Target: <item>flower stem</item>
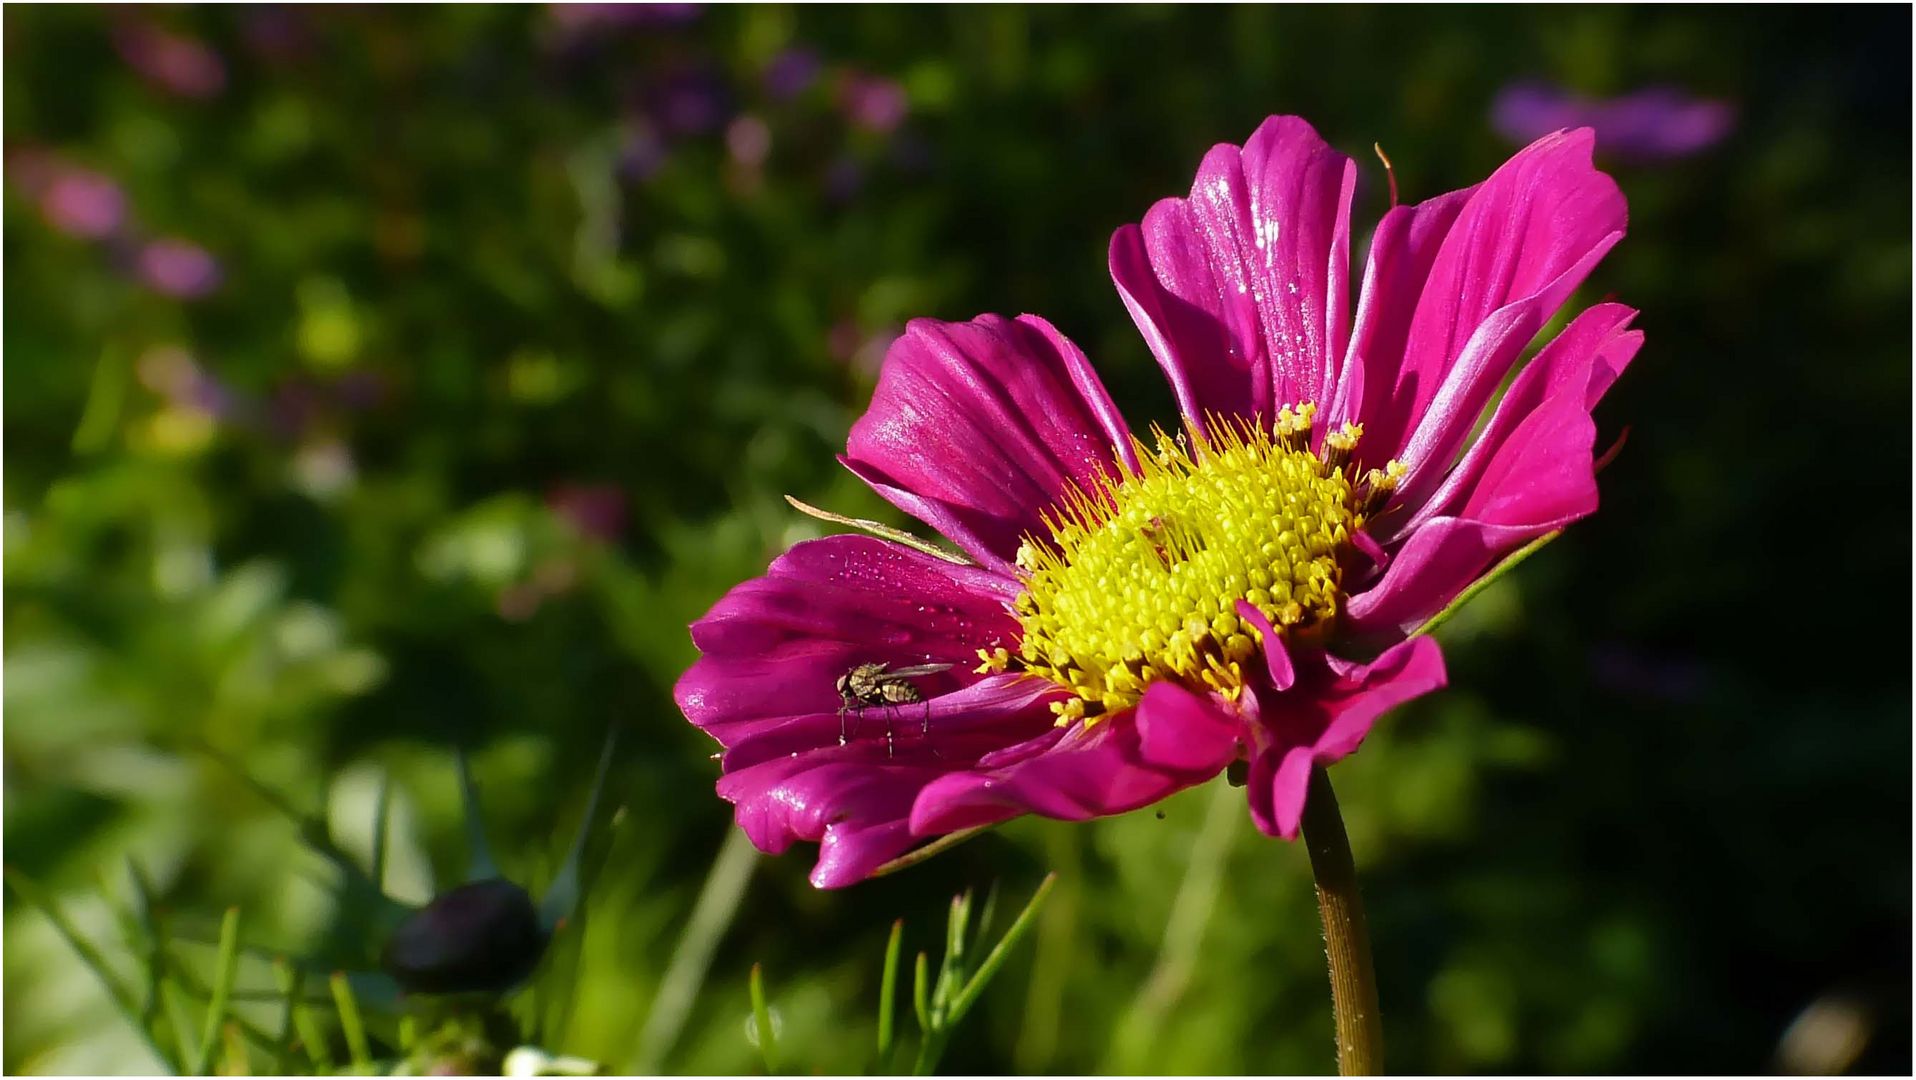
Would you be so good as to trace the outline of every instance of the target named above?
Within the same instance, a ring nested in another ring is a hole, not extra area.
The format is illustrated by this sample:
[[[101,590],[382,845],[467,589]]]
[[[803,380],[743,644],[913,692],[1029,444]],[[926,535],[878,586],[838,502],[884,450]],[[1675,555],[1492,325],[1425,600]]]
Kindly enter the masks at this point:
[[[1379,1075],[1382,1069],[1382,1032],[1370,943],[1349,842],[1328,775],[1321,766],[1312,769],[1301,825],[1312,865],[1326,945],[1340,1076]]]

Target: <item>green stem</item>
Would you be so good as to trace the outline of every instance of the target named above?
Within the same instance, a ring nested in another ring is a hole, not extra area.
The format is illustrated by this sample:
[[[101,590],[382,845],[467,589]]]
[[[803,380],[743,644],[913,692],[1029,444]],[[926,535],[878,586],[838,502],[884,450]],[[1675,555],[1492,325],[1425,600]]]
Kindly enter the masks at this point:
[[[1327,773],[1319,766],[1312,771],[1301,825],[1312,865],[1325,939],[1333,1003],[1339,1073],[1344,1076],[1381,1074],[1383,1064],[1381,1023],[1369,938],[1349,842]]]

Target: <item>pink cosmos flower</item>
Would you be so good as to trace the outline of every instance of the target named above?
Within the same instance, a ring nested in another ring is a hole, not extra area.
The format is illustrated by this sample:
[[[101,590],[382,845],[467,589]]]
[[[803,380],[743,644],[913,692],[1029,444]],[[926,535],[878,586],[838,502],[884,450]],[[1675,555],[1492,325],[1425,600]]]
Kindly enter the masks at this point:
[[[1641,345],[1630,307],[1605,302],[1580,313],[1491,401],[1528,346],[1625,231],[1625,199],[1593,163],[1590,131],[1558,132],[1529,145],[1478,186],[1386,212],[1371,241],[1353,316],[1347,264],[1355,165],[1296,117],[1272,117],[1241,147],[1219,144],[1203,159],[1189,198],[1168,198],[1113,236],[1109,264],[1120,295],[1169,379],[1183,418],[1178,434],[1136,437],[1079,349],[1038,316],[912,322],[887,355],[869,412],[853,427],[843,462],[881,495],[958,545],[964,558],[906,539],[841,534],[796,545],[690,628],[701,655],[674,691],[685,715],[724,746],[718,790],[759,848],[777,854],[799,839],[822,844],[812,881],[822,888],[849,885],[930,838],[1028,813],[1075,820],[1135,810],[1247,761],[1250,814],[1265,833],[1296,836],[1311,770],[1355,751],[1379,713],[1445,683],[1438,644],[1414,632],[1511,550],[1596,510],[1593,408]]]

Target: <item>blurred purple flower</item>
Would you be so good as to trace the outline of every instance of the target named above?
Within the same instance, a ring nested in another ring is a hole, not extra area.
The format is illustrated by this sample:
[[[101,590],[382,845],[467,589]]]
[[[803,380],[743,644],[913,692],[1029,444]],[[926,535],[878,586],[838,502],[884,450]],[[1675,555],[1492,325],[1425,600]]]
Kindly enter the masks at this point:
[[[242,9],[240,30],[243,41],[254,53],[270,61],[284,62],[296,59],[308,51],[312,38],[312,27],[305,10],[295,6],[282,4],[249,5]]]
[[[223,61],[211,48],[192,38],[175,33],[143,19],[130,18],[117,25],[112,36],[115,47],[125,62],[150,83],[167,92],[181,97],[198,100],[212,97],[224,87],[226,75]]]
[[[637,122],[627,125],[621,141],[617,166],[619,176],[628,181],[643,181],[650,178],[663,166],[668,155],[667,148],[648,124]]]
[[[896,130],[908,115],[908,101],[904,88],[895,81],[877,76],[849,74],[839,89],[841,104],[848,118],[857,126],[883,134]]]
[[[126,220],[126,198],[120,186],[108,176],[82,167],[56,164],[44,176],[28,180],[44,184],[38,194],[41,214],[53,228],[70,235],[93,240],[103,239],[118,231]]]
[[[221,277],[219,264],[211,254],[197,245],[178,239],[161,239],[145,245],[138,254],[137,266],[140,279],[156,292],[179,299],[196,299],[209,294],[218,286]]]
[[[816,53],[808,48],[799,46],[786,49],[777,54],[767,66],[763,75],[766,91],[774,100],[788,100],[797,96],[810,87],[819,74],[821,63]]]
[[[203,368],[188,350],[176,345],[161,345],[148,348],[135,362],[135,372],[141,384],[176,408],[200,413],[216,418],[232,418],[240,412],[243,403],[235,391]]]
[[[561,3],[548,5],[549,18],[563,30],[572,32],[594,29],[652,25],[661,26],[677,26],[696,20],[702,13],[702,5],[690,3]]]
[[[611,484],[585,483],[563,483],[552,489],[546,499],[548,508],[586,535],[605,541],[616,540],[624,529],[626,517],[626,499],[621,489]]]
[[[1525,82],[1511,85],[1500,92],[1492,106],[1492,124],[1504,137],[1521,144],[1558,130],[1588,126],[1596,130],[1598,151],[1623,159],[1654,161],[1677,159],[1703,151],[1723,139],[1735,125],[1735,109],[1729,102],[1693,97],[1672,87],[1652,87],[1610,99],[1583,98],[1543,82]]]
[[[730,96],[727,87],[716,75],[704,70],[670,75],[650,92],[651,113],[665,132],[674,135],[707,134],[721,128],[731,113]]]

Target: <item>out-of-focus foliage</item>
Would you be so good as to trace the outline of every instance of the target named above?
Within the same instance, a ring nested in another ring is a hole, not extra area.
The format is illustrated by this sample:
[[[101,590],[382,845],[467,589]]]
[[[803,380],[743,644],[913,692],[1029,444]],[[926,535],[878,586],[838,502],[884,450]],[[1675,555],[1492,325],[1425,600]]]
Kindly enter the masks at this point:
[[[464,861],[452,746],[470,746],[505,873],[541,885],[560,860],[608,725],[624,731],[583,918],[534,986],[570,995],[540,1045],[619,1069],[756,1070],[748,976],[761,963],[782,1068],[839,1072],[869,1065],[888,928],[935,956],[949,897],[999,879],[1015,897],[1060,874],[1034,932],[973,1011],[943,1065],[974,1071],[1317,1072],[1331,1066],[1327,993],[1304,851],[1258,837],[1224,785],[1089,827],[1021,821],[896,876],[834,894],[807,886],[808,854],[765,860],[737,852],[703,738],[676,715],[668,688],[693,655],[684,625],[815,525],[780,497],[898,521],[832,462],[890,336],[909,316],[1040,311],[1085,346],[1134,417],[1172,411],[1103,269],[1109,231],[1186,185],[1204,148],[1294,111],[1362,160],[1359,243],[1387,197],[1365,148],[1382,143],[1408,200],[1475,182],[1511,151],[1489,119],[1500,88],[1538,78],[1596,97],[1667,83],[1735,105],[1735,131],[1686,159],[1613,165],[1632,203],[1632,232],[1586,290],[1641,306],[1648,344],[1600,417],[1630,443],[1603,477],[1607,505],[1443,628],[1454,688],[1397,712],[1336,776],[1371,905],[1391,1067],[1400,1070],[1743,1071],[1840,1063],[1856,1030],[1862,1069],[1910,1067],[1909,623],[1910,133],[1908,11],[1603,9],[702,9],[8,8],[5,26],[5,857],[131,972],[112,914],[136,859],[181,935],[214,939],[229,905],[258,951],[332,956],[357,933],[289,822],[202,750],[210,744],[310,811],[330,806],[340,846],[363,858],[381,775],[395,778],[388,889],[416,903]],[[7,897],[5,1065],[10,1071],[131,1071],[156,1062],[47,921]]]

